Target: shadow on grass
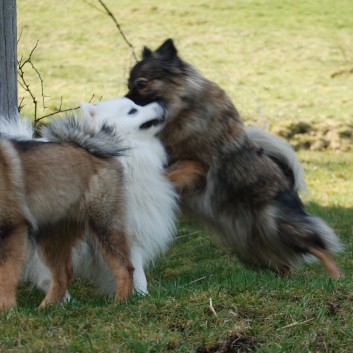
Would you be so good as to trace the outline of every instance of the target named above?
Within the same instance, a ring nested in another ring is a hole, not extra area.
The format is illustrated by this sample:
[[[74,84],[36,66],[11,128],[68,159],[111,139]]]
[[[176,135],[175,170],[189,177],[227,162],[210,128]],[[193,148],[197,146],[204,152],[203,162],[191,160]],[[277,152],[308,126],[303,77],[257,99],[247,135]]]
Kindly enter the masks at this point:
[[[265,280],[273,284],[279,281],[290,282],[299,278],[305,281],[305,275],[312,279],[319,277],[326,283],[319,285],[331,287],[324,271],[320,263],[306,264],[293,272],[289,279],[282,279],[270,271],[254,269],[246,267],[239,262],[236,257],[210,239],[206,232],[198,225],[182,218],[179,227],[179,232],[174,244],[169,250],[165,258],[159,260],[154,267],[150,276],[150,282],[161,285],[168,283],[166,287],[171,288],[170,283],[174,284],[174,290],[183,288],[187,291],[197,287],[207,289],[210,284],[218,282],[220,286],[230,284],[244,289],[258,284],[262,286]],[[351,273],[353,269],[352,255],[353,251],[352,237],[353,231],[353,209],[336,206],[324,207],[314,202],[310,202],[305,205],[307,210],[311,214],[322,218],[340,237],[344,245],[344,251],[334,256],[345,274]]]

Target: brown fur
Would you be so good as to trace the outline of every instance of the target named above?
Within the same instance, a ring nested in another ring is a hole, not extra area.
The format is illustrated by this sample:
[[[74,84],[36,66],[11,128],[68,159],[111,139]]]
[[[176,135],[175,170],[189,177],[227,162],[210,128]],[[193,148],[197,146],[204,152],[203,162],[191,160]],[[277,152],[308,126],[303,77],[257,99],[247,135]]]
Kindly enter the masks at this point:
[[[329,253],[339,251],[341,245],[336,235],[323,221],[306,213],[297,193],[294,171],[283,161],[279,160],[249,136],[237,111],[230,99],[220,87],[205,78],[191,66],[178,56],[172,40],[167,40],[155,51],[145,48],[143,52],[143,59],[131,70],[127,97],[142,105],[155,101],[163,101],[167,108],[167,123],[160,135],[170,157],[169,178],[180,192],[186,191],[183,198],[186,212],[191,213],[211,228],[220,241],[229,247],[245,264],[268,268],[280,273],[288,273],[289,269],[304,260],[307,253],[313,255],[323,263],[330,277],[338,278],[341,274]],[[208,181],[200,184],[202,189],[196,194],[187,192],[194,189],[196,180],[203,179]],[[199,166],[196,173],[190,170],[189,163]]]
[[[206,181],[206,173],[204,168],[202,164],[198,162],[194,161],[186,160],[176,162],[167,169],[166,177],[173,185],[176,191],[180,194],[184,195],[196,193],[204,188]]]
[[[125,231],[124,186],[122,167],[116,157],[100,158],[73,144],[42,143],[35,141],[18,142],[0,138],[0,310],[13,306],[16,302],[16,288],[24,259],[28,233],[34,234],[43,258],[52,275],[51,287],[39,307],[59,301],[63,298],[71,278],[72,273],[71,250],[77,240],[83,237],[87,229],[96,242],[113,274],[116,281],[116,300],[124,300],[132,291],[132,276],[133,270],[130,260],[130,251]]]

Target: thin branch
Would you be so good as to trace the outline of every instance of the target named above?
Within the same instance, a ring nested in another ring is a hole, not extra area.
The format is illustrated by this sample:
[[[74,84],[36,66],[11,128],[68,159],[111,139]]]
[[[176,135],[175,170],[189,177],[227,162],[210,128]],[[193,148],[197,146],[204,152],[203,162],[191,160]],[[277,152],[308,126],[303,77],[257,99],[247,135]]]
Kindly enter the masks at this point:
[[[35,95],[26,79],[25,68],[28,64],[35,71],[37,76],[40,81],[43,113],[47,107],[45,104],[45,99],[46,97],[44,93],[44,81],[39,71],[32,61],[32,57],[38,45],[39,41],[37,41],[35,45],[30,52],[27,58],[24,58],[22,54],[21,58],[17,60],[18,70],[18,83],[23,89],[31,97],[34,107],[34,119],[33,124],[35,129],[39,122],[46,118],[51,117],[57,114],[63,113],[76,110],[80,108],[80,106],[75,107],[66,109],[62,109],[63,101],[63,97],[60,98],[60,103],[59,108],[52,112],[38,117],[38,101]],[[22,97],[18,107],[18,111],[20,112],[24,106],[25,97]],[[95,98],[95,94],[93,94],[89,101],[90,103]],[[103,98],[101,97],[97,100],[99,101]]]
[[[89,6],[93,8],[99,12],[103,13],[103,14],[107,13],[93,4],[86,0],[80,0],[82,1],[88,5]]]
[[[18,68],[18,74],[19,78],[18,82],[23,89],[29,94],[32,99],[32,101],[34,105],[34,118],[36,122],[37,116],[37,108],[38,102],[35,96],[31,90],[29,85],[26,80],[25,77],[23,69],[23,64],[22,67],[19,63]],[[21,103],[23,101],[22,99]]]
[[[32,49],[27,59],[23,61],[21,60],[23,60],[23,56],[21,56],[21,59],[17,61],[19,62],[18,63],[19,69],[23,69],[23,68],[27,63],[31,62],[32,58],[32,56],[38,45],[39,42],[38,39],[35,45]]]
[[[81,107],[79,106],[73,108],[63,109],[62,108],[63,97],[61,97],[60,102],[59,108],[53,112],[42,116],[41,117],[36,119],[34,125],[35,123],[35,126],[42,120],[49,117],[53,116],[57,114],[66,112],[71,111],[77,110]]]
[[[91,103],[93,100],[95,96],[95,95],[94,93],[88,102]],[[100,96],[98,100],[99,103],[103,98],[103,96]]]
[[[24,106],[23,102],[25,98],[26,97],[22,97],[19,103],[19,104],[18,108],[19,114]]]
[[[42,120],[49,117],[59,114],[71,111],[74,111],[80,109],[80,106],[75,107],[71,108],[63,109],[61,108],[62,104],[62,96],[61,99],[60,108],[53,112],[42,116],[41,117],[36,119],[35,125]]]
[[[35,121],[35,125],[42,120],[49,117],[59,114],[80,109],[80,106],[77,106],[72,108],[62,109],[63,96],[62,98],[61,96],[59,108],[53,112],[42,116]],[[89,101],[89,103],[91,103],[95,96],[95,94],[93,94]],[[102,96],[101,96],[98,101],[100,101],[102,100]]]
[[[35,45],[32,49],[25,61],[22,55],[18,62],[18,75],[20,79],[18,81],[22,88],[31,96],[34,106],[34,124],[36,125],[38,119],[37,117],[38,105],[38,101],[30,88],[30,84],[27,83],[25,76],[24,68],[28,63],[36,73],[40,81],[43,110],[44,111],[46,107],[45,105],[44,86],[44,81],[39,71],[33,63],[32,56],[36,49],[38,45],[39,41],[37,41]],[[23,105],[22,105],[24,98],[20,101],[19,111],[22,109]],[[21,31],[20,38],[22,34]]]
[[[105,4],[102,0],[98,0],[98,1],[104,9],[108,16],[111,17],[121,35],[125,42],[129,47],[131,51],[132,57],[136,60],[134,61],[138,61],[136,54],[135,54],[133,45],[130,42],[126,37],[120,25],[114,15]]]
[[[40,81],[41,87],[41,94],[42,98],[43,112],[46,108],[45,104],[44,87],[44,82],[39,71],[38,70],[34,65],[32,61],[29,62],[34,71],[36,72],[38,77]]]
[[[22,36],[23,30],[23,26],[18,37],[17,41],[17,45],[18,45],[20,40]]]

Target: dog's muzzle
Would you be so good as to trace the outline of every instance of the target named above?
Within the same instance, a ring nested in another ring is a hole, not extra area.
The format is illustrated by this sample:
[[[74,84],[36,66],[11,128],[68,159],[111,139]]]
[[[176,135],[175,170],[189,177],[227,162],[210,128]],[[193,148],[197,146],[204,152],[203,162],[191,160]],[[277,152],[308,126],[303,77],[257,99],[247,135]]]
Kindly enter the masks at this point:
[[[151,104],[155,104],[154,108],[155,114],[155,118],[150,120],[146,122],[139,127],[142,129],[147,129],[161,125],[165,122],[166,116],[166,107],[164,103],[156,102]]]

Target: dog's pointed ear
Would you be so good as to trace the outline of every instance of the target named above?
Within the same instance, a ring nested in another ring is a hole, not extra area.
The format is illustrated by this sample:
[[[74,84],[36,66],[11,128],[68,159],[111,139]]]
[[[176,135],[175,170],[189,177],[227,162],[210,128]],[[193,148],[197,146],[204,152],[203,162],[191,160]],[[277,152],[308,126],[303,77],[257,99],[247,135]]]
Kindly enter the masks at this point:
[[[167,39],[156,51],[157,55],[158,53],[159,55],[167,58],[170,59],[174,58],[177,54],[177,50],[174,45],[174,43],[172,39]]]
[[[80,106],[81,112],[82,117],[89,118],[94,118],[96,114],[96,106],[91,103],[85,102],[83,104],[82,102]]]
[[[146,59],[151,57],[152,56],[152,52],[149,48],[145,46],[143,49],[142,54],[142,59]]]

